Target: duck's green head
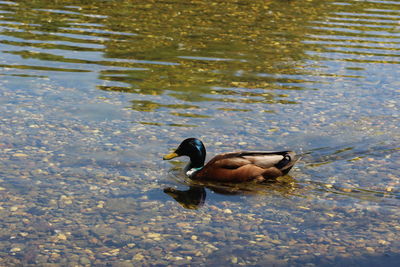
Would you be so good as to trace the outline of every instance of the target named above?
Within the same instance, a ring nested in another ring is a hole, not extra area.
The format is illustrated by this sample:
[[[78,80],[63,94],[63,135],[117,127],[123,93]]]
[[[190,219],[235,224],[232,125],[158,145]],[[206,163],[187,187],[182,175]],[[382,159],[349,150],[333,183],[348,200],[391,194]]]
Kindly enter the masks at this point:
[[[190,158],[191,164],[191,168],[196,168],[201,167],[204,165],[206,154],[206,150],[204,145],[199,139],[193,138],[188,138],[181,142],[181,143],[175,151],[171,153],[164,156],[163,158],[164,160],[168,160],[172,159],[176,157],[184,156],[188,156]]]

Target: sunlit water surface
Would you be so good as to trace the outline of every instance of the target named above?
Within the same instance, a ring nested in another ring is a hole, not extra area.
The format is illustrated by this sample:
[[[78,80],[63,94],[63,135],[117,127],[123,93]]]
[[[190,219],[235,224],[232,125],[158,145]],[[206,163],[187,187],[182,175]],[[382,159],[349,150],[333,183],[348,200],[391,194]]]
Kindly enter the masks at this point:
[[[53,266],[207,266],[375,266],[379,264],[396,267],[400,261],[399,211],[400,197],[399,181],[400,1],[277,1],[250,1],[0,1],[0,121],[0,265]],[[264,185],[247,184],[243,185],[194,184],[182,175],[185,159],[163,163],[162,155],[171,151],[186,137],[199,137],[205,142],[209,156],[235,150],[294,150],[303,157],[290,174],[275,183]]]

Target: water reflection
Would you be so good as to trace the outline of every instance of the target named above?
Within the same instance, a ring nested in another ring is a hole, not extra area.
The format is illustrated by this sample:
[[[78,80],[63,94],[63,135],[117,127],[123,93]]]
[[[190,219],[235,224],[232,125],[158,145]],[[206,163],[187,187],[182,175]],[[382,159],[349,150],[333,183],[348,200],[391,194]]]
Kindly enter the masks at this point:
[[[259,183],[254,182],[242,183],[230,183],[202,182],[191,180],[187,178],[182,179],[178,177],[183,177],[183,173],[179,172],[176,168],[172,171],[177,173],[175,179],[184,184],[184,186],[189,188],[185,190],[176,189],[172,187],[167,187],[162,190],[174,199],[183,207],[187,209],[200,209],[205,203],[207,194],[206,189],[218,194],[228,196],[253,196],[273,193],[277,193],[285,197],[297,195],[296,191],[299,187],[298,183],[292,176],[288,175],[281,177],[274,181]]]
[[[325,59],[358,63],[398,63],[396,33],[398,16],[396,3],[384,2],[384,8],[378,3],[368,1],[330,4],[332,1],[286,1],[284,5],[279,1],[262,2],[246,1],[240,4],[223,2],[223,8],[214,8],[213,3],[154,3],[146,1],[142,3],[110,1],[95,3],[82,3],[70,5],[64,2],[44,1],[0,2],[2,38],[0,42],[2,54],[7,56],[0,66],[21,71],[9,75],[52,76],[51,72],[84,73],[93,73],[97,80],[95,86],[102,90],[129,93],[133,95],[131,108],[140,112],[149,103],[172,110],[176,107],[153,97],[167,95],[179,101],[183,109],[190,109],[194,102],[222,102],[225,109],[231,108],[237,111],[251,109],[254,104],[274,105],[299,103],[290,91],[317,89],[324,83],[319,77],[363,78],[360,66],[354,66],[354,75],[319,70],[313,72],[313,66],[319,65],[318,60]],[[181,112],[171,112],[173,116],[181,117]],[[121,21],[120,18],[125,16],[133,19]],[[145,111],[157,112],[157,108],[150,108]],[[160,122],[146,122],[156,125]]]
[[[291,104],[296,101],[284,99],[289,96],[284,93],[272,93],[273,90],[282,90],[303,89],[305,84],[314,83],[316,79],[293,78],[307,72],[297,60],[306,56],[304,49],[307,45],[302,44],[299,37],[303,34],[299,20],[306,21],[320,16],[324,12],[314,12],[325,6],[313,4],[308,16],[300,16],[295,20],[289,19],[281,14],[283,6],[279,2],[263,3],[246,2],[239,6],[235,3],[226,2],[223,9],[215,9],[211,3],[206,2],[172,6],[168,3],[147,3],[116,2],[112,1],[76,6],[63,3],[43,1],[36,3],[29,1],[19,1],[18,3],[6,2],[1,3],[1,9],[5,11],[2,16],[3,53],[9,53],[10,59],[2,66],[35,71],[96,72],[99,80],[98,89],[148,95],[161,95],[165,93],[183,101],[214,101],[246,103]],[[295,17],[308,4],[289,1],[287,8]],[[136,19],[121,22],[119,18],[127,15],[125,10],[129,10],[129,16]],[[15,65],[18,56],[23,59],[24,64]],[[274,77],[267,74],[284,74],[288,77]],[[181,24],[175,24],[177,15]],[[270,34],[273,28],[277,29],[275,34]],[[272,22],[267,18],[271,16],[275,18]],[[222,38],[207,38],[216,35]],[[193,11],[199,12],[193,17]],[[146,16],[142,16],[145,9]]]
[[[198,186],[192,186],[187,190],[181,190],[175,189],[171,187],[164,188],[163,192],[169,195],[173,198],[181,205],[185,208],[188,209],[197,209],[204,205],[204,204],[206,197],[206,191],[204,187]]]

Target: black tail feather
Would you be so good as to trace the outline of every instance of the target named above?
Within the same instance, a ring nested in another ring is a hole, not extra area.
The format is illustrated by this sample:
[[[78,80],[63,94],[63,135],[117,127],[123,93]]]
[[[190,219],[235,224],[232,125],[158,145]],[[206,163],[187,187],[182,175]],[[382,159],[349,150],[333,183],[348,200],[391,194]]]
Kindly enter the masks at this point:
[[[289,151],[283,156],[285,157],[274,166],[283,172],[281,173],[285,174],[283,175],[287,174],[294,165],[299,159],[299,158],[294,152],[290,151]]]

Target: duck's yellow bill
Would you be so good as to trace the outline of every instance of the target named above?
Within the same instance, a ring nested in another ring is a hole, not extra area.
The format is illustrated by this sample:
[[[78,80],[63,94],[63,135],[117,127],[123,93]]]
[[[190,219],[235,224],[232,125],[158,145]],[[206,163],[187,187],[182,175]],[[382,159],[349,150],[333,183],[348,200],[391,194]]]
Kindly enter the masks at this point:
[[[173,153],[168,154],[163,157],[163,160],[169,160],[179,156],[177,153],[173,152]]]

